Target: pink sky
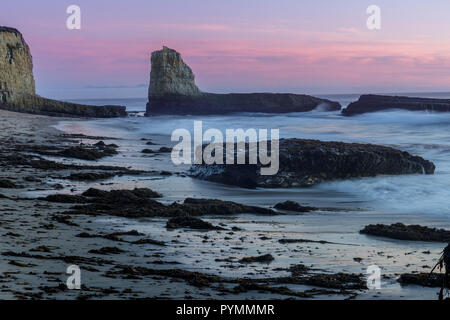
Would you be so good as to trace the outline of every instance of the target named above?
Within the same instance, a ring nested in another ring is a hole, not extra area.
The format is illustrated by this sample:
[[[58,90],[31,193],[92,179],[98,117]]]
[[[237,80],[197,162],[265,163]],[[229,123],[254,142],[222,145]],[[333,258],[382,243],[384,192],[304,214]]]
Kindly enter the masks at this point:
[[[43,95],[59,98],[145,97],[149,78],[151,52],[166,45],[180,52],[196,74],[198,85],[204,90],[218,92],[270,91],[275,92],[322,93],[344,93],[422,91],[450,91],[450,23],[445,14],[450,11],[450,2],[437,0],[425,2],[421,1],[377,0],[382,12],[382,30],[372,32],[366,28],[366,7],[374,3],[361,0],[346,0],[338,1],[324,0],[311,3],[295,0],[270,1],[266,0],[193,1],[149,1],[131,0],[127,2],[99,0],[57,1],[44,0],[32,4],[24,0],[2,0],[3,9],[0,13],[0,24],[15,27],[21,30],[32,50],[38,91]],[[66,30],[66,9],[69,4],[78,4],[82,10],[82,31]]]

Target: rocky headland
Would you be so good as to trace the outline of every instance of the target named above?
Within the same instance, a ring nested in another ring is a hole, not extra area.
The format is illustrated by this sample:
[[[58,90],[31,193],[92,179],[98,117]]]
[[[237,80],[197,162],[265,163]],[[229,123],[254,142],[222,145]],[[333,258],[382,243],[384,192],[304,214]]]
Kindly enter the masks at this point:
[[[33,63],[30,48],[19,31],[13,28],[5,27],[0,27],[0,109],[19,112],[52,116],[79,117],[95,117],[100,118],[119,117],[126,116],[126,108],[122,106],[90,106],[53,100],[44,98],[36,94],[34,77],[33,72]]]
[[[250,188],[260,187],[267,188],[309,187],[324,181],[382,175],[419,174],[433,174],[435,170],[435,164],[422,158],[394,148],[377,145],[336,142],[326,142],[315,140],[289,139],[280,139],[279,144],[279,172],[274,175],[260,175],[261,164],[214,164],[210,165],[202,164],[192,166],[190,173],[193,177],[210,181]]]
[[[392,109],[398,109],[412,111],[448,112],[450,111],[450,99],[442,99],[422,98],[414,97],[394,96],[372,95],[362,95],[358,101],[352,103],[341,112],[345,116],[351,116],[360,114],[380,111]]]
[[[293,94],[256,93],[242,94],[233,93],[229,94],[216,94],[203,92],[195,85],[195,76],[192,70],[183,60],[180,53],[165,46],[162,50],[153,52],[151,59],[151,69],[149,93],[149,101],[146,114],[150,116],[160,114],[226,114],[240,112],[285,113],[310,111],[315,109],[327,111],[336,111],[341,109],[341,105],[337,102],[305,95]]]

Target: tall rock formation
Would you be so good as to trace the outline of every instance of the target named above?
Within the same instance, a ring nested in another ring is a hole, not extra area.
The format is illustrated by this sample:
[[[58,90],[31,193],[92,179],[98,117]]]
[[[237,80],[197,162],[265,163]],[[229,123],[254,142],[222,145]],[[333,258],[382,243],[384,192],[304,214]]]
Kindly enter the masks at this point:
[[[37,95],[35,89],[35,82],[33,74],[33,65],[31,52],[21,33],[17,30],[13,28],[5,27],[0,26],[0,109],[28,113],[55,116],[84,117],[97,117],[102,118],[126,116],[126,108],[121,106],[90,106],[58,101],[44,98]]]
[[[253,112],[276,113],[304,112],[316,109],[327,111],[336,111],[341,109],[341,105],[337,102],[305,95],[291,94],[258,93],[244,94],[216,94],[201,92],[195,84],[195,77],[190,67],[185,64],[180,54],[174,50],[163,46],[163,49],[152,53],[151,62],[152,66],[150,78],[149,99],[147,106],[147,115],[168,114],[224,114],[238,112]]]
[[[0,103],[14,102],[16,98],[25,95],[35,94],[35,83],[33,75],[33,68],[32,57],[28,46],[20,33],[16,29],[5,27],[0,27],[0,98]]]
[[[151,70],[149,96],[154,97],[163,97],[167,95],[178,95],[197,96],[202,94],[195,84],[195,77],[190,67],[184,63],[179,53],[164,46],[163,50],[154,52],[152,53],[151,62],[152,67]]]

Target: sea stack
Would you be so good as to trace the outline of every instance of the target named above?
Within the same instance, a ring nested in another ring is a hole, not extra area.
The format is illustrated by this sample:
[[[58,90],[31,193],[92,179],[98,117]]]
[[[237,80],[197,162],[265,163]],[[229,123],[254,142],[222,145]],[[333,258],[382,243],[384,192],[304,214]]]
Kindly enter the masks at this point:
[[[152,52],[149,94],[149,102],[147,106],[147,115],[170,114],[225,114],[239,112],[288,113],[293,112],[306,112],[316,109],[324,111],[336,111],[341,110],[341,105],[337,102],[305,95],[291,94],[258,93],[240,94],[215,94],[203,92],[195,85],[195,76],[192,70],[183,60],[179,52],[164,46],[163,50]]]
[[[64,102],[43,98],[36,94],[33,72],[33,63],[30,48],[19,31],[13,28],[5,27],[0,26],[0,109],[8,110],[18,112],[56,116],[83,117],[97,117],[101,118],[126,116],[126,108],[121,106],[90,106]]]
[[[450,112],[450,99],[419,98],[417,97],[391,96],[375,95],[361,95],[358,101],[352,103],[345,109],[341,112],[345,116],[351,116],[366,113],[389,110],[390,109],[396,109],[412,111],[448,112]]]

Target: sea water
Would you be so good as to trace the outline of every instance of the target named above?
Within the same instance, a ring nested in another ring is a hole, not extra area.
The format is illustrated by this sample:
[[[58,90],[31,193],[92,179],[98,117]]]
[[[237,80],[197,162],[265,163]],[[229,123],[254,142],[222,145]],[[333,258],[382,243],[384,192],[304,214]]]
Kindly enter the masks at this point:
[[[104,161],[111,164],[123,163],[136,168],[157,169],[182,172],[187,167],[175,168],[170,164],[170,157],[163,159],[143,158],[139,151],[145,147],[141,139],[159,136],[164,141],[169,141],[171,133],[176,129],[184,128],[192,132],[194,120],[202,120],[204,129],[215,128],[220,130],[244,128],[242,129],[279,129],[281,138],[296,138],[379,144],[394,147],[422,157],[435,163],[436,171],[434,175],[423,175],[419,174],[396,176],[384,176],[328,182],[306,189],[284,189],[248,190],[199,181],[186,177],[181,178],[177,177],[140,181],[139,186],[149,186],[164,194],[171,200],[180,200],[187,196],[217,197],[262,205],[272,205],[282,200],[293,200],[313,205],[352,208],[361,208],[385,212],[446,216],[450,217],[450,113],[434,113],[393,110],[348,117],[341,116],[339,112],[322,112],[316,111],[275,115],[269,114],[246,113],[227,115],[197,116],[171,116],[137,117],[61,122],[58,128],[70,133],[77,133],[122,138],[118,142],[124,152],[120,155]],[[127,111],[138,112],[142,115],[145,110],[146,99],[106,99],[104,100],[73,100],[74,102],[99,105],[110,104],[127,105]],[[335,95],[324,97],[339,101],[344,107],[358,99],[358,95]],[[414,96],[450,98],[450,94],[416,94]]]

